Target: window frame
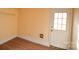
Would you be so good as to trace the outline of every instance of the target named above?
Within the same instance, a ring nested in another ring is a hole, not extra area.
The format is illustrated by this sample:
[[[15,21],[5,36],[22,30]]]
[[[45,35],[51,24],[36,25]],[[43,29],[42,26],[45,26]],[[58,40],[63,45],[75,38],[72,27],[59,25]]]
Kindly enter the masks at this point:
[[[61,31],[66,31],[66,28],[68,28],[66,27],[67,25],[66,24],[67,24],[67,12],[56,12],[54,13],[54,30],[61,30]],[[59,21],[59,19],[61,20]],[[63,22],[63,21],[65,21]],[[65,15],[65,16],[64,15]],[[63,17],[64,16],[64,17]],[[59,27],[60,26],[60,27]]]

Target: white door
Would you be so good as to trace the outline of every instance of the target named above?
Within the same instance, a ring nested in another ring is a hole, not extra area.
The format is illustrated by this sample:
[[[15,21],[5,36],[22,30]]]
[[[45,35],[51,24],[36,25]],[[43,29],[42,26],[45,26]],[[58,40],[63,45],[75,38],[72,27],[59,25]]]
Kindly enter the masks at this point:
[[[72,21],[72,9],[66,8],[58,8],[56,9],[52,9],[52,17],[53,15],[51,22],[51,40],[50,44],[53,46],[66,49],[69,49],[71,41],[71,35]]]

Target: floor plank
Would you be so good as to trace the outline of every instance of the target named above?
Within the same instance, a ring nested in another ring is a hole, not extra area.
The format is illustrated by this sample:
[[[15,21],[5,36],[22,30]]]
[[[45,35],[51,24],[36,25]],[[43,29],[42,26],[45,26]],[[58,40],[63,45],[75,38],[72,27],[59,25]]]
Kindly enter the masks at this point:
[[[0,50],[63,50],[63,49],[55,47],[51,46],[53,47],[48,47],[44,46],[31,42],[21,38],[16,37],[18,38],[15,38],[1,45],[0,46]]]

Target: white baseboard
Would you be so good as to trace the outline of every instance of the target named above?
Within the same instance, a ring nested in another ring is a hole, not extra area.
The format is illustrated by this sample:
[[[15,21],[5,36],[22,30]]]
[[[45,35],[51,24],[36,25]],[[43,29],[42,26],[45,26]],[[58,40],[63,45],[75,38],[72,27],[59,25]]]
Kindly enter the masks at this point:
[[[3,44],[8,41],[11,40],[16,37],[19,37],[27,40],[41,45],[48,46],[49,48],[49,41],[46,39],[39,39],[41,38],[37,39],[27,35],[26,36],[20,35],[13,35],[15,36],[11,36],[9,37],[4,39],[0,39],[0,44]]]
[[[9,37],[4,39],[0,39],[0,44],[3,44],[8,41],[13,39],[14,38],[18,36],[16,35],[12,36]]]
[[[74,42],[73,41],[71,45],[73,46],[71,48],[74,50],[78,50],[76,45],[78,45]]]
[[[17,36],[19,37],[32,42],[45,46],[49,47],[49,41],[46,39],[39,39],[41,38],[37,39],[36,38],[26,35],[21,35]]]
[[[67,47],[68,43],[61,42],[57,42],[55,41],[50,44],[53,46],[58,47],[64,49],[69,49],[68,45]]]

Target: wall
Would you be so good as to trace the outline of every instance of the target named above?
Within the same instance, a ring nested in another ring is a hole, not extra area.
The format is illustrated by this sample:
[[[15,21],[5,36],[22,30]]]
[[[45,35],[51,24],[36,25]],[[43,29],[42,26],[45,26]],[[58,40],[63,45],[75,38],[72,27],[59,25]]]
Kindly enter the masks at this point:
[[[17,35],[17,19],[18,21],[17,17],[18,13],[17,15],[17,9],[12,9],[14,8],[10,9],[12,8],[0,8],[0,44],[12,38],[12,37]]]
[[[75,10],[74,8],[74,12],[73,25],[73,34],[72,47],[73,49],[77,49],[77,41],[78,37],[77,39],[78,35],[77,37],[78,31],[79,19],[79,9],[77,7]]]
[[[34,8],[36,9],[32,8],[33,9],[27,8],[29,9],[19,9],[19,36],[26,37],[28,37],[30,38],[29,41],[31,39],[31,41],[34,41],[40,43],[40,44],[49,45],[48,36],[49,31],[48,33],[49,30],[49,24],[50,14],[49,9],[45,9],[41,8],[43,9],[39,8],[41,9],[37,8],[38,9]],[[44,34],[44,39],[40,39],[39,34]],[[32,37],[32,40],[31,38],[30,37]],[[29,38],[27,38],[27,39],[28,39]],[[33,39],[33,38],[34,38],[35,39]]]

